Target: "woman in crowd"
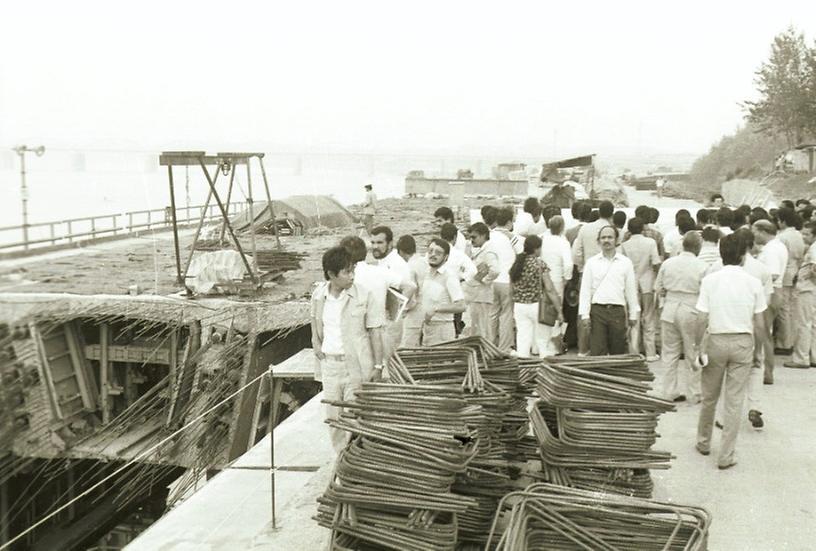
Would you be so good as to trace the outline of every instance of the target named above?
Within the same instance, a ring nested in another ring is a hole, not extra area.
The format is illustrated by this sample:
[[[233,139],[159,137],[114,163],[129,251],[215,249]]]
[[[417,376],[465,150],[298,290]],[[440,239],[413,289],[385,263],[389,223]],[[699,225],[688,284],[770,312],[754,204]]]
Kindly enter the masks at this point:
[[[519,253],[509,272],[512,285],[512,295],[514,303],[514,317],[516,325],[516,350],[519,357],[531,357],[537,352],[542,357],[554,355],[558,352],[551,339],[552,327],[539,323],[539,304],[542,298],[555,308],[557,315],[557,323],[563,320],[561,303],[549,275],[549,269],[541,258],[542,239],[535,235],[526,236],[523,252]]]

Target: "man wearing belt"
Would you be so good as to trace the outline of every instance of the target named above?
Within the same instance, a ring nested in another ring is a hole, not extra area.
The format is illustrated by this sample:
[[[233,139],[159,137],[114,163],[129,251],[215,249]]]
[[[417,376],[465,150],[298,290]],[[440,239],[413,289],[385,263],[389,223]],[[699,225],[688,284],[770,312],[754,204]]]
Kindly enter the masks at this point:
[[[627,353],[627,308],[630,327],[637,324],[639,311],[636,279],[632,262],[627,257],[616,251],[618,232],[616,227],[608,225],[600,229],[597,239],[602,252],[586,260],[581,283],[579,305],[579,315],[584,325],[588,327],[590,342],[590,356]]]
[[[419,304],[424,315],[422,330],[422,346],[429,346],[455,339],[455,333],[452,314],[465,311],[464,295],[457,274],[445,264],[450,253],[450,244],[441,238],[434,238],[428,246],[427,264],[419,272],[414,274],[416,284],[419,290]]]
[[[666,260],[660,268],[655,283],[655,295],[663,304],[661,316],[662,361],[666,369],[663,390],[663,395],[668,399],[679,402],[689,399],[694,404],[699,403],[701,398],[700,373],[693,368],[693,359],[697,357],[698,344],[696,340],[697,318],[696,305],[702,280],[706,272],[707,265],[696,257],[702,247],[702,239],[697,232],[687,232],[682,241],[683,252]],[[681,354],[685,355],[685,369],[678,369]]]
[[[313,292],[311,306],[312,346],[320,364],[315,377],[323,382],[323,399],[327,401],[349,401],[355,399],[354,392],[362,387],[362,382],[381,379],[383,352],[380,331],[385,322],[384,310],[380,309],[370,293],[354,282],[355,266],[349,253],[344,247],[334,247],[325,252],[321,261],[326,281]],[[345,447],[349,435],[344,431],[330,427],[329,432],[333,449],[338,453]],[[325,404],[325,419],[338,419],[341,407]]]
[[[702,335],[707,325],[709,334],[707,349],[708,362],[702,371],[702,405],[698,424],[696,450],[703,455],[710,454],[716,404],[724,384],[725,413],[724,426],[717,465],[721,469],[730,468],[737,463],[734,450],[754,352],[754,342],[759,340],[764,331],[764,319],[762,315],[767,306],[761,282],[741,268],[744,262],[745,248],[743,241],[737,235],[730,235],[720,239],[720,250],[723,268],[704,277],[701,286],[697,307],[699,313],[698,326],[698,335]]]
[[[371,233],[371,249],[372,255],[377,262],[377,266],[383,270],[383,276],[386,280],[389,288],[396,290],[409,299],[415,293],[415,288],[411,285],[410,270],[407,263],[399,254],[393,244],[393,233],[389,226],[376,226]],[[404,317],[399,319],[392,319],[397,312],[393,309],[388,309],[389,302],[394,296],[388,291],[386,297],[386,306],[385,345],[384,356],[387,360],[401,343],[403,337],[404,323]]]
[[[785,367],[805,369],[811,367],[816,367],[816,222],[807,222],[801,232],[805,244],[808,248],[805,254],[797,275],[796,287],[797,293],[797,307],[796,326],[798,330],[792,360],[784,363]]]
[[[782,242],[776,237],[777,231],[776,227],[771,221],[762,219],[753,223],[752,228],[755,239],[755,244],[761,247],[756,259],[765,264],[771,273],[773,290],[770,301],[764,315],[765,334],[762,341],[765,360],[764,384],[773,384],[774,376],[775,354],[773,330],[775,321],[781,310],[783,298],[783,280],[788,261],[788,251]]]
[[[778,325],[779,331],[776,337],[776,344],[781,355],[788,355],[792,353],[797,332],[795,325],[796,301],[797,295],[794,285],[794,280],[806,251],[806,247],[800,232],[795,227],[801,227],[801,220],[792,208],[780,208],[776,215],[778,222],[779,232],[776,237],[785,247],[788,253],[786,266],[782,279],[782,291]]]
[[[500,275],[499,260],[488,226],[484,223],[478,222],[469,227],[468,232],[472,245],[472,260],[477,269],[476,273],[466,284],[467,299],[472,327],[467,333],[470,336],[481,336],[490,342],[494,342],[495,336],[491,319],[491,313],[494,299],[493,282]]]

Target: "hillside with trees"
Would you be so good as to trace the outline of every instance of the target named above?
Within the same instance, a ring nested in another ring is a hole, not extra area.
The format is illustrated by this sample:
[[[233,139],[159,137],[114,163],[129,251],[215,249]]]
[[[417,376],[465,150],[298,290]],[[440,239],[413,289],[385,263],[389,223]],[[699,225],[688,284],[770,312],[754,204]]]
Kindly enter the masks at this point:
[[[690,182],[682,190],[683,194],[699,200],[706,197],[723,182],[736,178],[759,180],[772,171],[775,159],[782,152],[803,143],[816,141],[816,41],[813,47],[808,47],[804,35],[791,27],[774,38],[769,57],[755,73],[756,98],[742,102],[747,123],[732,135],[725,136],[692,165]],[[783,185],[777,182],[775,187]]]

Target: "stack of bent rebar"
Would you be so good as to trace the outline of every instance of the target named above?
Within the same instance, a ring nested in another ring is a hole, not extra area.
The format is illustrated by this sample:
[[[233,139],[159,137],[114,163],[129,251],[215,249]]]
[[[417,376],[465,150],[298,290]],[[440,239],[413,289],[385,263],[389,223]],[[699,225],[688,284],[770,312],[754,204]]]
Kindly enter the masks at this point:
[[[565,360],[545,361],[536,374],[536,390],[539,397],[530,414],[534,433],[539,445],[544,480],[561,485],[647,498],[652,496],[653,485],[648,470],[669,468],[670,453],[651,449],[658,436],[656,431],[659,414],[675,409],[673,403],[650,395],[651,386],[646,382],[648,369],[642,357],[626,356],[607,358],[572,358]]]
[[[532,549],[563,550],[646,551],[655,550],[699,551],[706,548],[708,531],[711,520],[710,514],[704,509],[610,494],[603,494],[548,484],[532,484],[523,491],[509,493],[502,501],[497,511],[486,548],[498,551],[526,551]]]
[[[486,417],[481,407],[468,404],[462,390],[443,386],[365,383],[353,402],[334,402],[346,409],[337,421],[328,421],[334,427],[346,430],[356,436],[337,459],[334,478],[319,501],[317,523],[332,530],[332,550],[372,548],[443,551],[454,551],[457,539],[457,515],[476,505],[475,499],[453,493],[451,487],[457,474],[463,472],[478,454],[486,435]]]

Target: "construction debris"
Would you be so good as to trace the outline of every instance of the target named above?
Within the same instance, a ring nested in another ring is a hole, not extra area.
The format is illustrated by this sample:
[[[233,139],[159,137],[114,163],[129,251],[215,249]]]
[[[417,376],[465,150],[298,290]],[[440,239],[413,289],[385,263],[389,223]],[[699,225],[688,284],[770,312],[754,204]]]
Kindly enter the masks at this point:
[[[706,548],[711,516],[705,509],[608,494],[601,494],[546,484],[533,484],[524,491],[511,493],[503,498],[495,516],[486,548],[501,551],[525,551],[529,549],[566,550],[585,549],[632,551],[665,550],[697,551]]]

